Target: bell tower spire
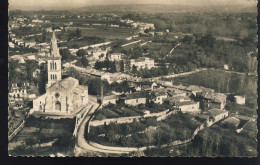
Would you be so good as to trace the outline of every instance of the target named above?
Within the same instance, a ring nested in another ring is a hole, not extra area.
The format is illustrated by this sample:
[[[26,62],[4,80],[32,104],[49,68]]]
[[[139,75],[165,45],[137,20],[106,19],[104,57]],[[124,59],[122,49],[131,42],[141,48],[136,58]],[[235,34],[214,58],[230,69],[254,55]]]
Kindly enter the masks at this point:
[[[57,41],[54,30],[53,32],[50,45],[50,52],[47,63],[48,63],[48,82],[46,86],[46,88],[50,87],[51,85],[56,83],[57,81],[61,80],[61,57],[59,51],[59,49],[57,45]]]

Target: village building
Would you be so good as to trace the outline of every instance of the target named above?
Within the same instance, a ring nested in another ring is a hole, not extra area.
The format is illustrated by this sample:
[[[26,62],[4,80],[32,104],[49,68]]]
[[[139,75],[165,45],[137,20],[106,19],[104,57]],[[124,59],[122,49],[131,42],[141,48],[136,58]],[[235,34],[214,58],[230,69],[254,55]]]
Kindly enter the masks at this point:
[[[175,101],[175,106],[174,106],[177,110],[181,110],[180,111],[185,113],[188,112],[198,111],[199,109],[199,102],[189,101],[177,101],[176,103]]]
[[[105,72],[100,71],[92,69],[88,70],[87,70],[81,74],[84,74],[90,77],[91,78],[97,78],[102,80],[106,80],[108,83],[112,83],[112,81],[110,79],[110,74]]]
[[[140,104],[146,104],[147,98],[145,97],[147,97],[145,93],[141,92],[137,92],[135,93],[131,93],[126,95],[126,97],[122,98],[121,98],[124,102],[126,105],[135,106],[136,106]]]
[[[134,65],[137,69],[138,70],[148,68],[146,69],[150,69],[154,67],[155,66],[154,64],[154,60],[150,58],[145,57],[141,57],[137,59],[131,59],[130,62],[130,67],[132,70]]]
[[[150,93],[152,99],[150,100],[153,101],[155,103],[159,104],[163,104],[165,98],[166,100],[168,97],[168,96],[164,89],[157,89],[159,90],[152,91],[151,94]]]
[[[109,54],[108,57],[109,61],[118,61],[122,60],[125,55],[126,54],[120,53],[112,53],[114,54]]]
[[[229,70],[229,65],[225,64],[224,65],[224,70]]]
[[[235,128],[240,124],[240,120],[238,118],[234,117],[229,117],[220,123],[222,124],[222,125],[226,127],[231,127],[231,128],[235,127]]]
[[[236,104],[245,105],[245,97],[241,96],[234,96],[234,99]]]
[[[102,104],[102,106],[104,106],[110,104],[116,104],[117,98],[117,96],[115,95],[108,95],[106,96],[102,97],[104,98],[99,98],[102,100],[100,100]]]
[[[57,41],[54,31],[51,40],[50,52],[49,57],[47,61],[48,75],[48,82],[46,86],[46,93],[40,96],[33,100],[33,108],[34,112],[48,113],[53,114],[53,113],[63,115],[74,113],[78,110],[85,106],[88,102],[88,87],[86,86],[79,85],[79,81],[75,78],[69,77],[65,79],[61,79],[61,57],[59,53],[59,49],[57,46]]]
[[[224,108],[226,104],[226,100],[227,96],[225,94],[221,93],[200,93],[198,96],[199,99],[201,99],[201,103],[202,109],[213,109],[215,108],[220,109],[224,109]]]
[[[228,111],[219,109],[210,109],[212,110],[208,110],[209,114],[213,116],[214,118],[214,122],[221,120],[227,117],[228,117]]]
[[[187,92],[183,90],[176,89],[170,88],[166,88],[168,96],[170,97],[179,96],[183,96],[183,97],[187,96]]]

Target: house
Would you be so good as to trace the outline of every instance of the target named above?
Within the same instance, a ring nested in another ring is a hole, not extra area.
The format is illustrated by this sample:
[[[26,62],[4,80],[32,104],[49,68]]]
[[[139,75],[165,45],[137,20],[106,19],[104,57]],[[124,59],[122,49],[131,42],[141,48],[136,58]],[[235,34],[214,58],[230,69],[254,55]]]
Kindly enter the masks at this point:
[[[180,111],[185,113],[188,112],[198,111],[199,109],[199,102],[189,101],[178,101],[176,102],[174,107],[178,110],[180,110]]]
[[[25,64],[25,62],[24,58],[21,57],[18,62],[20,64]]]
[[[241,96],[234,96],[234,99],[236,104],[245,105],[245,97]]]
[[[210,109],[212,110],[208,110],[209,114],[213,116],[215,120],[215,122],[216,122],[225,118],[228,117],[228,111],[219,109]]]
[[[154,90],[157,86],[157,84],[155,82],[145,81],[144,82],[140,82],[140,84],[141,90],[145,90],[149,91]]]
[[[223,121],[222,122],[221,124],[224,126],[229,127],[236,127],[240,124],[240,120],[238,118],[234,117],[229,117]]]
[[[127,74],[119,73],[109,73],[110,77],[110,79],[113,83],[114,82],[120,83],[128,79],[130,79],[131,76]]]
[[[224,70],[229,70],[229,65],[225,64],[224,65]]]
[[[185,89],[189,92],[190,96],[192,93],[195,97],[197,94],[197,93],[202,92],[202,89],[198,86],[194,85],[191,85]]]
[[[191,99],[189,97],[185,96],[180,96],[176,95],[174,96],[168,96],[168,98],[163,100],[165,101],[163,102],[165,102],[171,105],[175,105],[177,101],[178,102],[184,102],[191,101]]]
[[[125,98],[121,98],[123,99],[125,104],[128,105],[132,106],[136,106],[140,104],[146,104],[146,102],[147,98],[146,100],[147,95],[145,93],[141,92],[135,92],[137,93],[133,93],[127,94]]]
[[[154,64],[154,60],[150,58],[146,57],[141,57],[137,59],[131,59],[130,62],[130,67],[132,70],[134,65],[137,69],[138,70],[146,68],[149,69],[153,68],[155,66]]]
[[[99,79],[108,81],[108,83],[112,83],[111,79],[110,78],[110,73],[108,73],[101,71],[93,69],[85,69],[87,70],[83,70],[85,71],[81,73],[84,74],[90,77],[91,78],[99,78]],[[69,64],[68,65],[69,67]]]
[[[15,46],[12,42],[8,42],[9,47],[14,48]]]
[[[150,92],[152,93],[150,94],[152,99],[151,100],[155,103],[159,104],[163,104],[165,98],[166,100],[168,96],[164,89],[159,89],[155,91]]]
[[[110,104],[116,104],[117,97],[115,96],[117,95],[107,95],[109,96],[104,96],[102,99],[102,106],[104,106]]]
[[[226,104],[226,100],[227,96],[225,94],[221,93],[203,93],[203,92],[199,94],[198,97],[199,98],[201,99],[201,104],[203,109],[211,109],[215,108],[220,109],[224,109],[224,108]]]
[[[25,42],[25,47],[31,48],[32,47],[36,45],[36,42]]]
[[[179,96],[183,96],[183,97],[187,96],[187,92],[183,90],[176,89],[170,88],[166,88],[168,96],[170,97]]]
[[[108,57],[109,61],[118,61],[122,60],[123,56],[125,56],[125,54],[121,53],[112,53],[114,54],[109,54]]]

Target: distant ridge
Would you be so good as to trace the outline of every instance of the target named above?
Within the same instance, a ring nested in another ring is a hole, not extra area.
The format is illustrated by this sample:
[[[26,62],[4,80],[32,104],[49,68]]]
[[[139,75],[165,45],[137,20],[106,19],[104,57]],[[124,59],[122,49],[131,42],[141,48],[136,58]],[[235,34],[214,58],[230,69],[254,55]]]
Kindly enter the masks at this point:
[[[40,6],[39,7],[35,6],[36,7],[24,6],[11,6],[10,5],[9,10],[25,10],[29,11],[46,10],[66,10],[74,12],[90,12],[111,13],[118,13],[122,12],[135,13],[179,13],[200,12],[247,12],[251,13],[253,12],[257,12],[257,6],[232,5],[222,6],[202,6],[182,5],[178,5],[156,4],[132,4],[130,5],[100,5],[88,6],[77,8],[60,8],[56,6],[54,7],[45,8]]]

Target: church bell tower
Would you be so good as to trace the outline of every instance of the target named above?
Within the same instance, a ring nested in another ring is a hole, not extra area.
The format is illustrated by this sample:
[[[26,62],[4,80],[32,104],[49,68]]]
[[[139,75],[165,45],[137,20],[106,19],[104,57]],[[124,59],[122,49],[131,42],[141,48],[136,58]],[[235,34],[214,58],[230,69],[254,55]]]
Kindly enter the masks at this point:
[[[59,49],[57,45],[57,40],[54,31],[53,32],[50,47],[50,53],[47,62],[48,79],[48,83],[46,84],[46,88],[50,87],[53,83],[54,84],[60,80],[61,80],[61,57],[59,51]]]

